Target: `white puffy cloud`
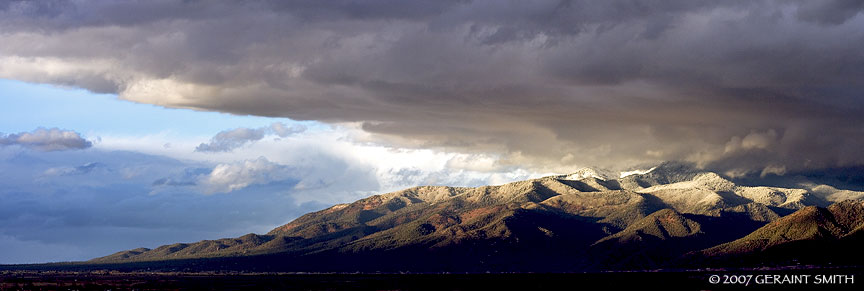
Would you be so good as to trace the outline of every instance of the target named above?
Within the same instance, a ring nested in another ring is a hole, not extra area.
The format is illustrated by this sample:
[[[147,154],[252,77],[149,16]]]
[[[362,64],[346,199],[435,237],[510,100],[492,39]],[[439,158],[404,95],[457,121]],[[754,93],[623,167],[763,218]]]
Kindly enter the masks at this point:
[[[42,151],[56,151],[85,149],[93,146],[92,142],[85,139],[78,133],[74,131],[55,128],[48,129],[44,128],[38,128],[30,132],[24,132],[6,135],[0,134],[0,145],[17,145]]]
[[[249,160],[236,163],[216,165],[210,173],[202,177],[201,183],[205,188],[206,193],[226,193],[245,188],[251,185],[257,185],[283,181],[292,178],[292,169],[288,167],[271,162],[263,157],[253,160]]]

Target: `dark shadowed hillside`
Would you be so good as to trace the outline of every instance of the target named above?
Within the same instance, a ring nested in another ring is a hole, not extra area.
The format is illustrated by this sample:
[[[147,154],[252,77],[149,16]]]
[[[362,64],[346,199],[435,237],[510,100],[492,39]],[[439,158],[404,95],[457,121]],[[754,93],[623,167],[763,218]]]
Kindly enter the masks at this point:
[[[861,261],[860,244],[862,240],[862,227],[864,227],[864,204],[860,201],[849,200],[836,203],[826,208],[811,206],[806,207],[780,219],[776,220],[739,239],[687,255],[688,263],[695,265],[768,265],[807,264],[853,264]]]

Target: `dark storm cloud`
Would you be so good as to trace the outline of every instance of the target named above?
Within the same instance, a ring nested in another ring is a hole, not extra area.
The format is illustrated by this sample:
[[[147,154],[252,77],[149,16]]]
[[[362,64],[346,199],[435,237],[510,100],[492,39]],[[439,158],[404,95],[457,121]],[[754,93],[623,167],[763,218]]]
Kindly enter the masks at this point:
[[[864,18],[860,1],[246,1],[161,1],[32,1],[7,3],[0,12],[0,77],[81,87],[98,92],[114,92],[128,100],[165,106],[332,122],[359,122],[378,142],[476,152],[495,152],[505,157],[503,162],[547,169],[589,164],[618,167],[675,159],[688,160],[734,172],[763,172],[767,169],[811,168],[864,163],[864,156],[854,149],[864,147],[864,133],[861,129],[864,85]],[[235,140],[242,145],[256,136]],[[767,142],[744,145],[746,140]]]
[[[833,1],[801,1],[800,6],[797,12],[797,17],[802,20],[831,25],[840,24],[859,14],[864,7],[864,2],[855,0],[837,0]]]

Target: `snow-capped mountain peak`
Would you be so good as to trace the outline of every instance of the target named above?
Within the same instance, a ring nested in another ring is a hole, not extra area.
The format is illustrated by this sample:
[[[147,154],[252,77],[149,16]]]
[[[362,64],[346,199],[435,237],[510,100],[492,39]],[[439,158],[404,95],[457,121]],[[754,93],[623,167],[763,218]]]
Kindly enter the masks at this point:
[[[587,178],[594,178],[602,180],[609,180],[611,176],[607,173],[603,171],[596,170],[592,168],[586,168],[582,168],[574,172],[564,176],[563,179],[568,180],[579,180]]]

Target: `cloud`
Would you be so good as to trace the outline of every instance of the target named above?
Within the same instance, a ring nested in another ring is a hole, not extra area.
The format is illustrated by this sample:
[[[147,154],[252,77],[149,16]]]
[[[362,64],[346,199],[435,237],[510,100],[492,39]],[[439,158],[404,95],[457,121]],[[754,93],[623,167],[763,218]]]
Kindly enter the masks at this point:
[[[194,149],[197,152],[227,152],[240,147],[248,143],[260,140],[270,133],[282,137],[286,137],[307,130],[303,125],[294,125],[290,126],[277,122],[265,127],[255,129],[245,128],[238,128],[230,130],[222,131],[215,136],[207,143],[202,143]]]
[[[784,166],[768,165],[770,166],[766,166],[761,172],[759,176],[763,178],[770,174],[781,176],[786,174],[786,170],[785,166]]]
[[[160,178],[154,181],[153,180],[152,186],[193,186],[197,185],[197,182],[193,180],[176,180],[172,178]]]
[[[10,134],[6,135],[0,134],[0,145],[17,145],[42,151],[57,151],[83,149],[91,147],[92,143],[82,137],[76,132],[68,130],[61,130],[57,128],[46,129],[44,128],[38,128],[30,132],[23,132],[15,134]]]
[[[217,165],[124,151],[107,151],[101,150],[40,152],[0,147],[0,214],[0,263],[30,263],[56,261],[85,260],[122,250],[143,247],[154,247],[164,244],[239,236],[250,232],[263,233],[307,212],[324,208],[322,203],[299,203],[292,196],[291,184],[258,185],[264,175],[248,169],[249,174],[238,174],[236,178],[223,181],[235,184],[245,181],[249,186],[234,191],[236,195],[202,195],[204,188],[197,185],[152,185],[162,177],[192,177],[198,179],[208,175]],[[134,168],[135,175],[128,176],[123,169]],[[55,176],[45,176],[46,171],[54,172]],[[158,193],[153,193],[153,188],[160,188]]]
[[[44,172],[44,175],[49,176],[63,176],[80,175],[84,175],[89,173],[96,169],[106,167],[102,164],[97,162],[92,162],[80,166],[72,167],[60,167],[50,168]]]
[[[728,142],[726,144],[725,149],[725,153],[731,153],[743,150],[762,149],[768,149],[776,144],[778,136],[775,130],[772,129],[764,132],[752,132],[742,138],[735,136]]]
[[[263,130],[258,129],[240,128],[220,132],[211,139],[209,143],[203,143],[196,147],[194,151],[201,152],[226,152],[241,146],[249,142],[259,140],[263,138],[264,134]]]
[[[0,250],[0,256],[5,264],[15,264],[36,263],[54,261],[59,261],[58,258],[83,258],[83,254],[80,248],[71,245],[53,244],[45,243],[37,241],[22,241],[11,236],[0,234],[0,243],[3,247]]]
[[[276,123],[271,124],[270,128],[269,128],[271,132],[280,137],[288,137],[288,136],[303,132],[306,130],[306,127],[302,125],[295,125],[287,126],[283,123],[276,122]]]
[[[860,13],[864,7],[864,2],[851,0],[835,0],[833,1],[803,1],[796,14],[798,19],[826,25],[834,25],[841,24]]]
[[[229,164],[219,164],[207,175],[203,177],[202,182],[205,186],[208,193],[230,192],[248,187],[249,185],[264,184],[289,180],[292,176],[292,169],[285,166],[270,162],[265,157],[261,157],[255,160],[249,160],[237,163]]]
[[[446,167],[452,169],[460,169],[471,170],[481,172],[492,172],[506,170],[499,165],[499,158],[485,155],[458,155],[447,161]]]
[[[164,106],[360,125],[374,142],[501,157],[500,166],[519,165],[541,171],[594,165],[615,169],[674,159],[696,160],[715,167],[761,169],[769,165],[786,165],[788,169],[864,162],[864,155],[850,149],[864,145],[863,115],[864,57],[858,48],[864,41],[862,5],[855,1],[672,1],[640,3],[629,1],[325,1],[204,2],[168,0],[135,2],[24,1],[7,3],[0,11],[0,77],[84,88],[92,91],[114,93],[127,100]],[[202,144],[201,151],[228,151],[262,138],[251,129]],[[740,144],[734,153],[723,153],[731,138],[772,131],[777,132],[777,144]],[[758,163],[733,158],[764,145],[765,157]]]

